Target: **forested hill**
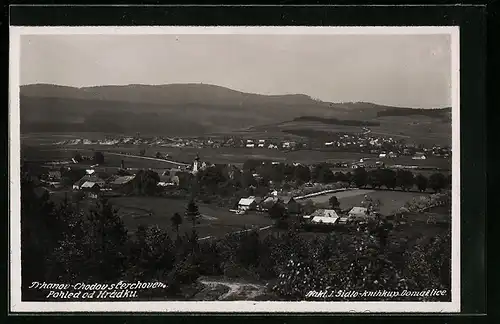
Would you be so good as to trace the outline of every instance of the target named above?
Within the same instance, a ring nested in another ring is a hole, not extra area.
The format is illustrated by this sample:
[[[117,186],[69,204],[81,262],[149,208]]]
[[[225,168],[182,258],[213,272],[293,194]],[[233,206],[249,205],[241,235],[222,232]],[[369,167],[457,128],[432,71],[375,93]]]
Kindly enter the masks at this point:
[[[218,86],[205,84],[132,85],[116,86],[103,86],[79,88],[46,84],[34,84],[20,87],[21,132],[81,131],[86,132],[96,132],[103,131],[124,133],[139,132],[150,132],[158,134],[197,135],[212,132],[222,132],[287,121],[297,118],[323,118],[323,122],[346,125],[369,125],[371,121],[379,116],[395,116],[408,115],[414,109],[383,106],[370,103],[332,103],[320,101],[303,94],[267,95],[246,93]],[[419,114],[437,114],[418,109]]]

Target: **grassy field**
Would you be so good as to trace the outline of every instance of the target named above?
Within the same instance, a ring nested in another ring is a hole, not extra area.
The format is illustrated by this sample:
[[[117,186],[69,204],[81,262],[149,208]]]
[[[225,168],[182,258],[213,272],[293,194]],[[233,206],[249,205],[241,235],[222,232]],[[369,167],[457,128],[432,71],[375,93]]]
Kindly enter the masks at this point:
[[[339,199],[341,209],[349,209],[356,206],[361,206],[361,203],[364,199],[365,195],[367,195],[373,199],[377,199],[381,201],[380,212],[383,214],[390,214],[403,206],[406,202],[410,201],[415,197],[426,195],[425,193],[378,190],[361,189],[343,192],[342,192],[309,198],[318,205],[326,207],[329,205],[328,201],[331,196],[335,196]]]
[[[94,154],[92,150],[104,152],[106,165],[118,167],[123,159],[128,167],[141,168],[156,168],[169,167],[173,165],[161,161],[143,160],[131,157],[106,154],[106,152],[133,154],[138,156],[141,149],[145,149],[145,156],[154,157],[158,151],[164,156],[168,155],[171,160],[187,163],[191,163],[198,154],[203,161],[219,164],[230,164],[241,165],[249,159],[258,159],[278,162],[312,164],[322,162],[343,162],[350,163],[365,159],[375,161],[379,160],[378,155],[352,152],[341,152],[310,150],[301,150],[288,152],[270,149],[260,148],[249,149],[244,148],[170,148],[159,146],[147,146],[123,145],[118,147],[105,145],[78,145],[70,146],[44,145],[28,146],[24,145],[22,155],[28,159],[70,159],[78,152],[89,155]],[[431,157],[425,160],[412,160],[411,157],[402,156],[392,159],[381,160],[388,166],[395,165],[411,165],[421,167],[433,167],[451,170],[451,159]]]
[[[374,118],[370,118],[370,122],[379,122],[380,126],[370,126],[371,134],[375,136],[380,136],[391,137],[397,139],[411,139],[419,144],[431,145],[436,144],[447,145],[451,145],[451,123],[438,119],[422,116],[409,115],[411,116],[386,116]],[[249,135],[253,130],[256,134],[263,133],[269,133],[278,134],[282,132],[298,130],[307,130],[319,132],[317,136],[313,136],[310,138],[325,137],[329,133],[359,133],[363,131],[362,126],[355,126],[323,123],[318,121],[304,120],[296,120],[272,124],[258,126],[250,128]]]
[[[118,197],[110,199],[111,203],[118,208],[119,213],[128,229],[133,231],[140,225],[157,225],[173,234],[174,232],[172,227],[170,218],[176,211],[183,216],[188,201],[174,199],[151,197]],[[203,204],[199,204],[199,211],[202,216],[196,226],[200,238],[208,236],[213,236],[217,237],[228,233],[255,227],[259,228],[273,224],[272,220],[264,214],[255,214],[237,215],[227,210],[209,205]],[[191,222],[185,218],[180,228],[181,233],[191,232]]]

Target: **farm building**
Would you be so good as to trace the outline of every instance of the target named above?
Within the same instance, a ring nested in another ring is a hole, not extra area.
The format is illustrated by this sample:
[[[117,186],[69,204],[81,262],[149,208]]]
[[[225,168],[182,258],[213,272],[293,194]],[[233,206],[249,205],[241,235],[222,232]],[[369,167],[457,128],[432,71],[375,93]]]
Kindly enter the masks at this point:
[[[304,216],[304,218],[309,219],[312,224],[320,224],[331,225],[336,224],[339,218],[339,216],[336,212],[335,210],[327,209],[319,209],[314,212],[314,213],[310,215]]]
[[[264,200],[257,206],[260,211],[267,211],[279,201],[278,197],[272,196],[262,199]]]
[[[176,185],[172,182],[167,182],[161,181],[157,183],[157,186],[160,187],[169,187],[174,186]]]
[[[86,192],[89,198],[97,198],[101,188],[100,187],[97,183],[89,181],[85,181],[80,187],[82,191]]]
[[[425,160],[426,158],[425,154],[421,152],[417,152],[412,158],[414,160]]]
[[[251,196],[247,198],[241,198],[239,202],[238,203],[238,210],[242,211],[246,211],[255,209],[257,204],[256,202],[256,198],[253,196]]]
[[[102,187],[104,186],[106,182],[101,178],[96,175],[88,175],[88,174],[84,176],[74,184],[73,185],[73,189],[75,190],[79,190],[85,182],[93,182]]]
[[[51,170],[50,172],[49,170],[48,177],[49,181],[60,181],[62,176],[61,177],[61,172],[58,170]]]
[[[109,185],[113,188],[119,188],[127,184],[135,178],[135,175],[130,175],[128,176],[123,176],[115,178],[113,181],[109,182]]]

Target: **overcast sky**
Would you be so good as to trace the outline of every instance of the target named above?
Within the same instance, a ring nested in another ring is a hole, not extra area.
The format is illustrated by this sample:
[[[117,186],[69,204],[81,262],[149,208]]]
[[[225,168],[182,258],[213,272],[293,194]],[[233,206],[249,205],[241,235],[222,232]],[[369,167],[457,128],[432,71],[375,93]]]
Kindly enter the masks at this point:
[[[363,101],[396,106],[428,108],[451,106],[451,55],[449,35],[177,35],[23,35],[21,39],[21,84],[48,83],[78,87],[100,85],[190,83],[205,83],[219,85],[246,92],[265,94],[278,94],[301,93],[329,102]]]

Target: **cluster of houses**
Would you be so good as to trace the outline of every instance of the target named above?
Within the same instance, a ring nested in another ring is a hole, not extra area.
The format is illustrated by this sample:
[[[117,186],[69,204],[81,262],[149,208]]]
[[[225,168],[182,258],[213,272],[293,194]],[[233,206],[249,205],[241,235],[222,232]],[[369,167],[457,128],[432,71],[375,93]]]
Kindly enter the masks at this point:
[[[336,210],[330,209],[316,209],[313,213],[306,215],[302,215],[304,222],[315,225],[322,225],[329,226],[345,224],[352,221],[365,221],[375,216],[375,213],[370,213],[368,209],[364,207],[352,207],[347,213],[340,215]],[[292,215],[298,216],[300,212],[300,204],[292,197],[280,197],[272,195],[264,198],[261,198],[253,196],[241,198],[238,203],[238,209],[233,211],[237,214],[244,214],[251,211],[266,212],[274,205],[279,202],[283,203],[289,214]]]

